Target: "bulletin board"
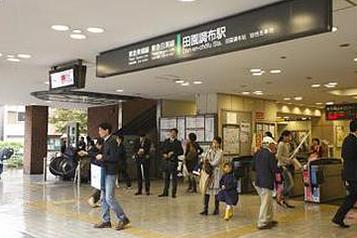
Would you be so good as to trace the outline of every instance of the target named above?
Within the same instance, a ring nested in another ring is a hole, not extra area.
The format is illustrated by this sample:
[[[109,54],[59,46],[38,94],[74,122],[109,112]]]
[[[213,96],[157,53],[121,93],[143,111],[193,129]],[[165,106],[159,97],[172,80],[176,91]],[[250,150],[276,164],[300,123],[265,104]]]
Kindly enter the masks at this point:
[[[223,150],[225,155],[238,155],[240,152],[240,130],[239,126],[229,125],[227,125],[223,127]]]

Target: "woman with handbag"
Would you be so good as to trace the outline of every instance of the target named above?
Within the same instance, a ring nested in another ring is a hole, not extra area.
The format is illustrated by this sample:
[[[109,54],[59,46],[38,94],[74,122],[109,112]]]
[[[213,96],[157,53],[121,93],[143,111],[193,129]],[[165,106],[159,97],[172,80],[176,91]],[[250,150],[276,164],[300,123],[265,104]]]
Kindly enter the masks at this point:
[[[222,139],[218,136],[213,138],[212,144],[210,148],[203,157],[203,168],[201,174],[200,186],[201,190],[204,195],[204,210],[199,214],[207,216],[208,214],[208,209],[210,197],[213,196],[215,199],[215,209],[212,215],[219,215],[219,202],[216,197],[220,189],[220,180],[222,176],[222,170],[221,165],[223,161],[223,151],[221,148]]]

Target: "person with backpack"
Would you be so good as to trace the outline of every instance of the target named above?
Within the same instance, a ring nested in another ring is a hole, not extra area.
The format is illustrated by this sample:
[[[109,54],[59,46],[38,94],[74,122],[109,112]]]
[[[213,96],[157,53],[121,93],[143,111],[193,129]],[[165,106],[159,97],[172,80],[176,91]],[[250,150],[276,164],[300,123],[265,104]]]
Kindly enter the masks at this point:
[[[187,192],[197,193],[197,185],[195,175],[193,174],[194,168],[196,168],[199,162],[199,156],[203,153],[203,149],[200,146],[196,141],[197,137],[195,133],[190,133],[188,136],[189,140],[187,144],[186,143],[185,158],[185,163],[188,173],[188,178],[189,186],[187,190]]]

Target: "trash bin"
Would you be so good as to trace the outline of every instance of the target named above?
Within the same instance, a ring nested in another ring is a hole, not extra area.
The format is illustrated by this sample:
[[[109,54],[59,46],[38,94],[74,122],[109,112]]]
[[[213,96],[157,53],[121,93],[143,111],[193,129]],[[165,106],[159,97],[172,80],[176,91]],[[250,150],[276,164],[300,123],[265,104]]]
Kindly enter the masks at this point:
[[[235,176],[238,181],[238,191],[240,194],[244,194],[253,192],[254,190],[251,183],[252,179],[251,174],[253,170],[253,156],[242,156],[240,157],[235,158],[232,160],[233,166],[233,171]]]

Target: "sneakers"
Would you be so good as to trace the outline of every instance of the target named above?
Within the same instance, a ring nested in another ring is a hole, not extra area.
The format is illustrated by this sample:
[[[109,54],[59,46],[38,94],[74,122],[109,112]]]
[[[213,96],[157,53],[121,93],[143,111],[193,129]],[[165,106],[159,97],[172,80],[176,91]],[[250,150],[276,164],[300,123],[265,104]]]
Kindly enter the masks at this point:
[[[94,228],[99,229],[107,228],[111,228],[112,227],[111,222],[104,222],[94,225]]]
[[[124,218],[121,222],[120,220],[117,226],[116,225],[116,230],[120,231],[121,230],[125,229],[125,228],[130,222],[128,218]]]

